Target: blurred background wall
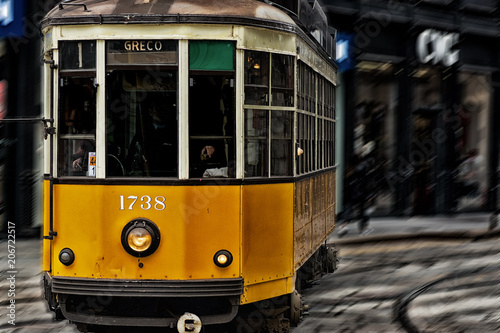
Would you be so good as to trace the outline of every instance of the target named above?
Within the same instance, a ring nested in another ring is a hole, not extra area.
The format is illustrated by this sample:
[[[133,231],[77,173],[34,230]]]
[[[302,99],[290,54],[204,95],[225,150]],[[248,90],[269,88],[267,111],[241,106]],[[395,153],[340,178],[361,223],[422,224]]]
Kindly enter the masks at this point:
[[[325,10],[330,31],[318,37],[331,35],[337,44],[336,55],[340,68],[337,102],[337,160],[339,173],[338,212],[342,213],[345,201],[342,179],[349,161],[370,146],[370,156],[377,161],[378,189],[375,206],[377,215],[417,215],[496,210],[497,206],[500,91],[500,13],[496,0],[325,0],[321,2],[304,0],[277,0],[278,4],[300,15],[305,1],[317,7],[319,2]],[[41,117],[41,74],[42,44],[39,22],[58,0],[0,0],[0,118]],[[4,230],[7,221],[15,222],[18,234],[37,235],[42,221],[41,213],[42,147],[43,139],[42,123],[0,123],[0,232]]]

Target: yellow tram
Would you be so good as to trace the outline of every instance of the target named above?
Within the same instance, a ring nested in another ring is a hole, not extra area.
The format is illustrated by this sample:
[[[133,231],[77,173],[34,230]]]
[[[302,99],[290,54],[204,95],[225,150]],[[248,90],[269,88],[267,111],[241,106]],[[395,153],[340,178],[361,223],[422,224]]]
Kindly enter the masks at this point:
[[[324,245],[335,224],[335,160],[334,155],[336,66],[327,53],[294,16],[270,4],[253,0],[136,0],[83,0],[62,2],[41,21],[44,38],[44,116],[47,120],[45,148],[43,269],[45,297],[51,310],[85,330],[110,326],[177,328],[179,332],[200,332],[201,326],[231,322],[239,311],[265,313],[267,329],[283,332],[300,321],[300,283],[335,270],[335,251]]]

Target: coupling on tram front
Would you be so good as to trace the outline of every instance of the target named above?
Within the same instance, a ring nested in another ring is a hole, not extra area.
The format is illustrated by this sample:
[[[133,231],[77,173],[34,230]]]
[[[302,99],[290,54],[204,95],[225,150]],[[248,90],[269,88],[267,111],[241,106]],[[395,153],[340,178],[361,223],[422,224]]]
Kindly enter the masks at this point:
[[[44,39],[44,117],[53,121],[45,142],[44,177],[43,279],[45,299],[58,318],[71,320],[81,331],[104,330],[110,326],[175,328],[180,332],[200,332],[202,326],[239,322],[258,312],[268,332],[279,327],[283,333],[298,323],[303,309],[299,295],[302,284],[335,270],[336,252],[325,243],[335,226],[335,102],[336,66],[322,46],[287,11],[256,0],[221,0],[215,5],[199,0],[141,1],[63,1],[42,20]]]

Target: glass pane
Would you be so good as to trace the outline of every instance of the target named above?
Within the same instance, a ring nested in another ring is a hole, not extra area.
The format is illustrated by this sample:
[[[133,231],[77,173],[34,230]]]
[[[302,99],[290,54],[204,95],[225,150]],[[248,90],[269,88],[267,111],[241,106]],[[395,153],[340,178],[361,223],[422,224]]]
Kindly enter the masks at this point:
[[[107,161],[106,172],[107,176],[164,177],[176,177],[178,173],[178,167],[177,140],[178,136],[177,87],[177,71],[159,71],[147,70],[127,71],[115,70],[107,75]]]
[[[298,114],[297,115],[297,138],[299,145],[300,148],[304,150],[306,148],[305,143],[305,115],[300,113]],[[302,155],[298,156],[296,165],[297,169],[297,174],[303,174],[305,171],[305,157],[303,153]]]
[[[245,110],[245,177],[268,177],[268,111],[262,110]]]
[[[67,77],[61,80],[59,103],[58,136],[59,153],[58,154],[58,176],[95,176],[95,144],[96,122],[95,93],[94,83],[94,78],[81,78]]]
[[[235,149],[234,138],[235,126],[234,75],[190,75],[189,101],[190,169],[190,178],[213,177],[234,177],[235,157]]]
[[[459,76],[459,81],[462,86],[461,100],[462,104],[453,111],[447,110],[444,117],[451,123],[455,133],[455,138],[449,137],[447,142],[454,141],[454,145],[449,146],[457,148],[456,162],[448,161],[449,164],[456,165],[455,191],[457,210],[468,211],[484,209],[487,202],[486,200],[490,189],[488,179],[495,170],[489,169],[489,155],[488,150],[492,142],[488,139],[491,135],[491,108],[495,105],[492,101],[494,92],[491,88],[491,74],[462,71]],[[451,152],[446,156],[452,156]],[[499,130],[495,127],[495,131]]]
[[[271,79],[272,105],[281,106],[293,106],[294,88],[294,58],[291,56],[276,54],[272,54],[272,74]]]
[[[127,65],[131,64],[138,65],[177,65],[177,41],[155,40],[120,40],[118,41],[107,41],[107,65]]]
[[[96,65],[96,41],[69,41],[67,42],[60,42],[60,67],[62,71],[67,70],[86,70],[95,69]]]
[[[285,111],[272,111],[271,116],[271,176],[286,176],[292,174],[292,164],[293,152],[292,148],[293,118],[293,113]]]
[[[190,41],[190,70],[203,70],[226,71],[234,71],[234,43],[225,41]]]
[[[244,76],[245,86],[245,100],[244,104],[251,105],[268,105],[269,83],[269,54],[267,53],[252,51],[246,51],[245,56],[246,60],[245,65],[245,72]]]

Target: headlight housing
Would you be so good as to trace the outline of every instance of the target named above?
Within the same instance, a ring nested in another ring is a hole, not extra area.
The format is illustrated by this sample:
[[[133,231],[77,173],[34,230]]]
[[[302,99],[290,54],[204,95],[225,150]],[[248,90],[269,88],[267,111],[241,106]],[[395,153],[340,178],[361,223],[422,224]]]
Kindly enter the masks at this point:
[[[59,254],[59,258],[60,262],[64,264],[65,266],[69,266],[74,262],[75,258],[74,252],[70,249],[69,248],[65,248],[61,250]]]
[[[225,250],[220,250],[215,253],[213,260],[216,266],[223,268],[227,267],[231,264],[233,260],[233,256],[232,255],[229,251]]]
[[[158,227],[151,221],[144,218],[136,219],[129,222],[122,230],[121,239],[122,245],[126,252],[136,257],[145,257],[150,255],[156,251],[160,243],[160,232]]]

